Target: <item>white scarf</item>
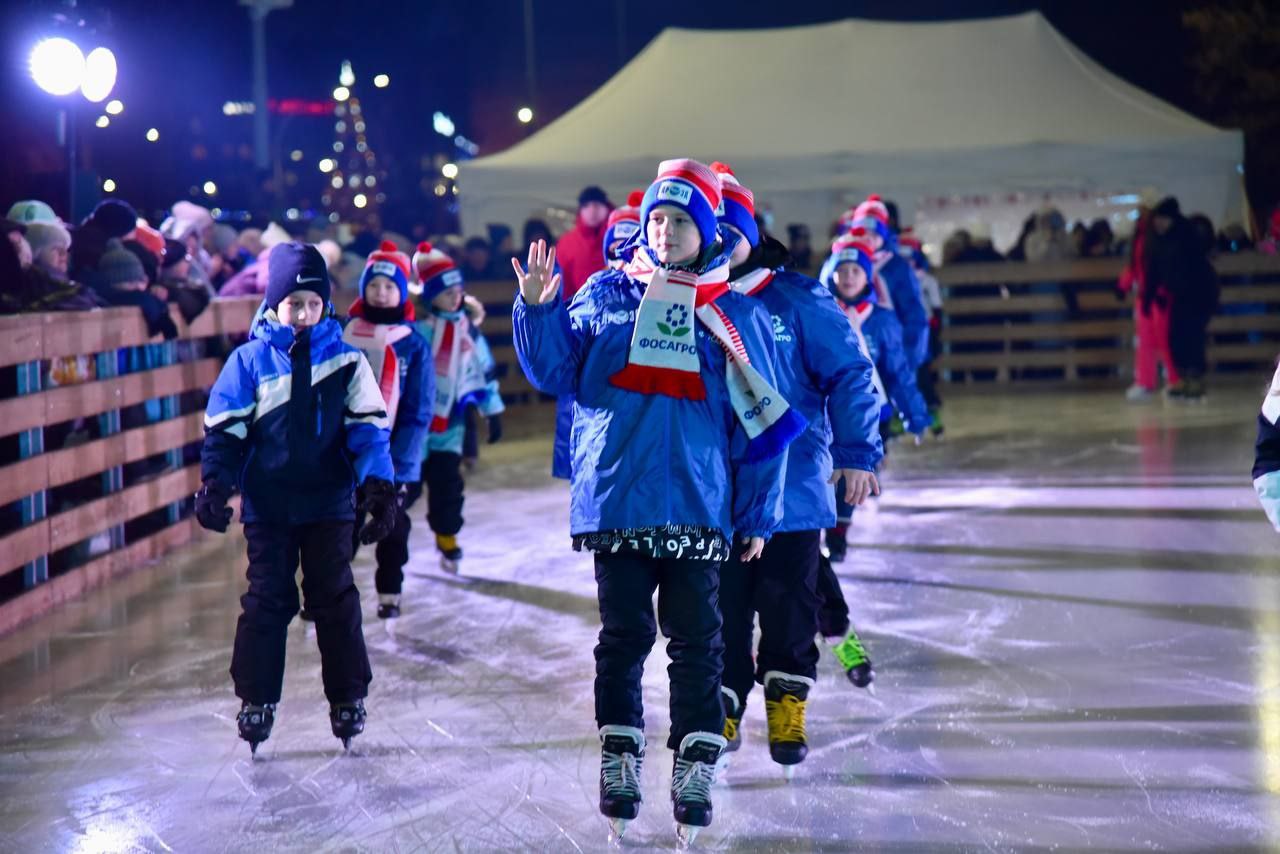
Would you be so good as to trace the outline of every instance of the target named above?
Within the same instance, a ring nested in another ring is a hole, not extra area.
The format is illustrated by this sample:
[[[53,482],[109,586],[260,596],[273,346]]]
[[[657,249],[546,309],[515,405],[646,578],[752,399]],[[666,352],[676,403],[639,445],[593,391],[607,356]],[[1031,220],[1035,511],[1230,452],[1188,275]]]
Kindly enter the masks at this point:
[[[357,316],[349,322],[343,333],[344,342],[362,351],[371,366],[386,405],[388,421],[394,426],[401,393],[399,358],[393,345],[413,333],[412,327],[404,324],[375,324]]]
[[[680,399],[703,400],[707,396],[701,376],[693,322],[694,318],[720,343],[726,353],[726,381],[732,405],[748,437],[747,462],[770,459],[783,451],[806,427],[805,421],[751,364],[736,327],[714,301],[728,290],[729,265],[722,263],[700,274],[664,268],[654,263],[645,247],[641,247],[624,270],[629,277],[647,285],[638,308],[627,366],[609,378],[613,385],[643,394],[662,394]]]
[[[436,376],[436,391],[430,433],[445,433],[453,415],[470,405],[477,404],[487,395],[487,381],[482,357],[470,334],[470,322],[463,312],[454,318],[437,315],[433,317],[432,353]]]

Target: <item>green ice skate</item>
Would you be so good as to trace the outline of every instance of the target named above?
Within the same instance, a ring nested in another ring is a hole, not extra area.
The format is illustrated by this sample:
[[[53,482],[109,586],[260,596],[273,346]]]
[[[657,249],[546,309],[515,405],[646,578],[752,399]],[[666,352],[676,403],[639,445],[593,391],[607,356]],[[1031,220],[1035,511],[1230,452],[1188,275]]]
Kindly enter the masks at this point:
[[[831,646],[833,652],[844,668],[849,681],[858,688],[866,688],[874,695],[873,681],[875,676],[871,660],[855,630],[851,626],[846,636],[838,643]]]

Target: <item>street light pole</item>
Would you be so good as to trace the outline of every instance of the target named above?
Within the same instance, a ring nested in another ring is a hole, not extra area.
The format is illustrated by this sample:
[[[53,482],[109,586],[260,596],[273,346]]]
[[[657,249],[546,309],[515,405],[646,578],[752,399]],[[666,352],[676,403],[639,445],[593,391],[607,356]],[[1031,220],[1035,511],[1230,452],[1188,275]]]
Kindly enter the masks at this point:
[[[292,5],[292,0],[240,0],[241,5],[248,7],[252,24],[253,44],[253,95],[255,107],[254,114],[254,156],[256,169],[263,170],[270,168],[269,135],[269,117],[268,112],[265,19],[272,10],[287,8]]]

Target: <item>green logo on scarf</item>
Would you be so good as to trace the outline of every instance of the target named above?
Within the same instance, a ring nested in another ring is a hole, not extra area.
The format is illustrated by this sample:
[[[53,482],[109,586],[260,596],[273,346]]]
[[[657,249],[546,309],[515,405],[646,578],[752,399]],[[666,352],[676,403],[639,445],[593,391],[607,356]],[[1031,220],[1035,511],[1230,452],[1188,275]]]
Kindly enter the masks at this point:
[[[688,324],[689,314],[686,307],[678,303],[669,307],[666,312],[666,323],[657,322],[658,329],[665,335],[673,337],[681,337],[689,333],[690,328]]]

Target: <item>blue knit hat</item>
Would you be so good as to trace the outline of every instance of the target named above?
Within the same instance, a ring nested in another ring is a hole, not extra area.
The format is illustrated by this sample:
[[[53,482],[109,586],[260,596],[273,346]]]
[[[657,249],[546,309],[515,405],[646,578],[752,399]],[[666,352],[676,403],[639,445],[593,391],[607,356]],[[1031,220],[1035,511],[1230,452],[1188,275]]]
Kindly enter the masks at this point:
[[[699,231],[703,251],[715,243],[718,238],[716,214],[722,203],[722,196],[719,180],[707,165],[691,159],[674,159],[660,162],[657,177],[644,194],[640,212],[641,228],[645,229],[651,212],[656,206],[669,205],[681,209],[690,215]]]
[[[739,183],[731,168],[726,164],[717,161],[710,165],[720,180],[723,197],[722,209],[718,213],[718,218],[721,223],[732,226],[745,237],[750,246],[754,248],[759,245],[760,235],[754,212],[754,195],[751,190]]]
[[[361,300],[365,298],[365,289],[370,280],[377,276],[382,276],[396,282],[400,293],[400,305],[407,305],[409,291],[410,259],[406,254],[400,251],[394,242],[384,240],[378,249],[369,255],[359,283]]]
[[[418,245],[412,260],[417,279],[422,288],[420,297],[423,303],[429,305],[433,299],[451,287],[464,285],[464,277],[450,256],[430,243],[424,241]]]

